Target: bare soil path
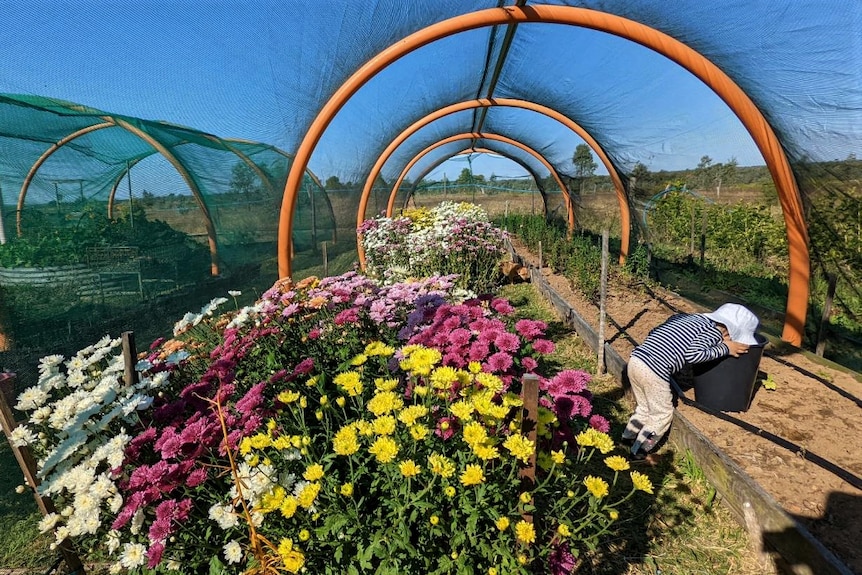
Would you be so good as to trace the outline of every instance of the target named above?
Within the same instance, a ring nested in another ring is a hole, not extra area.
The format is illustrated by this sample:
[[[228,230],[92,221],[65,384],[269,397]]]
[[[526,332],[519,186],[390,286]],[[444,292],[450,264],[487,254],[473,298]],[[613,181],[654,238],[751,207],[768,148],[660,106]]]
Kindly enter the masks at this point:
[[[681,414],[737,464],[783,507],[855,573],[862,573],[862,376],[781,343],[774,337],[764,350],[753,400],[747,411],[713,415],[681,400],[677,407]],[[711,311],[668,290],[643,286],[608,285],[606,339],[623,358],[628,358],[633,347],[644,339],[650,330],[674,313]],[[599,307],[573,290],[566,278],[545,267],[542,272],[549,283],[594,329],[598,328]],[[513,244],[517,252],[531,265],[538,265],[538,259],[514,238]],[[759,384],[769,376],[778,389],[770,392]],[[684,390],[686,399],[694,399],[693,390]],[[715,301],[713,308],[725,302]]]

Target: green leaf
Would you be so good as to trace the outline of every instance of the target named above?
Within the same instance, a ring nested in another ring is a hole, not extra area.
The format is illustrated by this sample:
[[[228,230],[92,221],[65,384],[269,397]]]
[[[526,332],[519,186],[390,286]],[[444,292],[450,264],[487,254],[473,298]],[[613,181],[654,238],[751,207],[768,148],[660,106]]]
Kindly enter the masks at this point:
[[[210,560],[209,567],[209,575],[222,575],[226,572],[225,570],[225,566],[219,559],[218,555],[213,555]]]

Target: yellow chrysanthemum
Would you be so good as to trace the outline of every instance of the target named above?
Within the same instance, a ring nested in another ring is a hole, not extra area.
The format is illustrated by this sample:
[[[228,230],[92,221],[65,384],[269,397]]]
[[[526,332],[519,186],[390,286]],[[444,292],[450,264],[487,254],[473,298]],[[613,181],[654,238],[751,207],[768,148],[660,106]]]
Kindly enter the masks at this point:
[[[251,452],[252,446],[251,438],[247,437],[241,440],[239,446],[239,453],[244,456],[249,454]]]
[[[634,488],[638,490],[643,491],[649,494],[653,494],[653,487],[652,483],[649,478],[645,475],[637,471],[633,471],[630,473]]]
[[[321,395],[320,399],[319,400],[320,405],[323,406],[327,405],[329,400],[327,395]]]
[[[464,426],[463,431],[463,438],[466,443],[471,446],[480,445],[484,443],[488,438],[487,430],[485,428],[481,423],[473,421]]]
[[[395,441],[390,436],[382,436],[377,438],[369,449],[369,452],[374,455],[377,461],[384,464],[392,462],[398,454],[398,447]]]
[[[487,389],[495,393],[502,391],[504,385],[502,379],[492,373],[480,372],[475,375],[476,382],[482,387]]]
[[[433,388],[447,390],[452,386],[452,384],[458,381],[458,377],[457,370],[449,366],[442,366],[433,370],[430,376],[430,382]]]
[[[372,423],[368,421],[364,420],[359,420],[354,422],[353,426],[361,436],[370,436],[374,435],[374,431]]]
[[[499,531],[505,531],[509,527],[510,523],[509,519],[506,517],[501,517],[496,520],[495,524]]]
[[[306,484],[297,496],[298,503],[302,508],[307,509],[311,507],[316,499],[321,487],[319,483],[314,482]]]
[[[282,403],[289,404],[294,402],[300,398],[300,393],[295,391],[289,390],[284,390],[277,395],[277,400]]]
[[[485,478],[482,468],[478,465],[474,464],[468,464],[459,479],[462,485],[467,486],[478,485],[484,482]]]
[[[503,445],[512,455],[523,463],[527,463],[532,455],[535,451],[535,443],[522,435],[518,434],[512,434],[504,441]]]
[[[521,397],[517,394],[508,392],[502,395],[502,401],[504,406],[513,407],[520,407],[523,405],[523,401]]]
[[[351,426],[345,426],[338,431],[333,439],[333,449],[337,455],[348,456],[354,454],[359,450],[359,444],[356,430]]]
[[[396,426],[396,418],[392,415],[385,415],[377,418],[372,422],[374,433],[378,435],[391,435],[395,432]]]
[[[432,473],[439,475],[445,478],[451,477],[455,471],[455,466],[453,462],[446,457],[442,455],[434,453],[428,457],[428,462]]]
[[[562,465],[565,461],[565,453],[562,451],[551,451],[551,457],[552,461],[557,465]]]
[[[318,464],[313,464],[308,466],[303,474],[304,479],[308,481],[316,481],[323,478],[324,472],[322,465]]]
[[[257,449],[262,449],[271,446],[271,438],[268,434],[259,433],[251,437],[251,444],[252,448]]]
[[[476,361],[472,361],[468,364],[467,368],[469,372],[473,374],[477,374],[482,372],[482,367],[480,362]]]
[[[612,509],[608,511],[608,515],[611,520],[614,521],[618,519],[619,515],[618,511],[614,509]]]
[[[444,494],[450,498],[455,496],[456,492],[456,491],[455,487],[451,486],[447,486],[444,490]]]
[[[516,538],[523,543],[528,544],[528,545],[536,541],[536,533],[533,524],[524,520],[520,520],[515,527]]]
[[[520,502],[524,504],[528,504],[532,501],[532,497],[531,493],[527,492],[522,492],[519,496],[519,498]]]
[[[433,368],[442,358],[441,353],[437,350],[418,346],[405,360],[400,363],[401,368],[417,376],[428,376]]]
[[[283,517],[288,518],[292,518],[296,512],[298,508],[298,501],[296,497],[292,496],[286,496],[282,502],[279,509]]]
[[[626,458],[618,455],[605,458],[604,463],[612,470],[617,471],[624,471],[629,469],[630,467],[629,463]]]
[[[474,410],[472,403],[464,400],[460,400],[450,405],[449,409],[452,414],[459,419],[466,421],[470,420],[472,418],[472,414]]]
[[[247,462],[249,466],[254,467],[258,466],[260,462],[260,456],[257,454],[255,454],[250,457],[246,458],[246,462]]]
[[[422,385],[416,385],[413,390],[415,394],[419,397],[424,397],[428,395],[429,390],[428,386]]]
[[[304,554],[296,547],[294,547],[292,539],[285,538],[280,541],[278,548],[278,553],[286,570],[290,573],[299,573],[305,562]]]
[[[382,356],[387,357],[392,355],[396,352],[394,348],[379,341],[375,341],[368,344],[363,352],[368,356]]]
[[[556,531],[559,536],[563,537],[567,537],[571,536],[571,531],[568,525],[562,523],[560,524],[559,524]]]
[[[354,489],[353,484],[348,482],[343,484],[340,488],[340,492],[342,496],[348,497],[352,496]]]
[[[281,485],[276,485],[267,493],[262,496],[258,510],[265,514],[279,509],[284,501],[286,495],[286,491]]]
[[[489,567],[487,574],[488,575],[498,575],[498,571],[497,569],[493,567]]]
[[[489,460],[496,459],[500,457],[500,453],[497,447],[492,445],[482,444],[478,444],[471,447],[476,457],[482,460]]]
[[[313,387],[317,384],[319,380],[319,376],[316,375],[311,377],[307,380],[306,381],[305,385],[308,387]]]
[[[353,357],[350,362],[350,365],[355,367],[360,366],[366,363],[368,359],[367,355],[360,353]]]
[[[415,424],[417,420],[428,414],[428,408],[423,405],[411,405],[401,410],[398,414],[398,420],[409,427]]]
[[[593,476],[588,476],[584,479],[583,483],[591,494],[597,499],[600,499],[608,495],[609,487],[606,481],[600,478]]]
[[[384,378],[376,378],[375,381],[375,388],[379,391],[391,391],[395,389],[398,385],[398,380],[394,378],[382,379]]]
[[[306,529],[303,529],[299,532],[298,537],[300,541],[304,542],[309,540],[311,536],[310,532]]]
[[[336,403],[338,407],[342,408],[345,406],[346,402],[345,398],[340,396],[336,399]]]
[[[429,521],[431,524],[432,525],[438,525],[439,523],[439,517],[436,515],[432,515],[429,519]]]
[[[399,409],[403,406],[403,401],[398,394],[392,391],[383,391],[377,393],[370,399],[366,405],[367,409],[377,416],[383,415]]]
[[[409,459],[399,463],[399,469],[401,473],[404,477],[413,477],[417,475],[421,472],[421,469],[413,460]]]
[[[420,441],[424,439],[428,436],[429,432],[428,428],[425,425],[417,424],[410,427],[409,429],[411,437],[416,441]]]
[[[346,391],[351,396],[355,396],[361,394],[363,388],[359,373],[354,371],[349,371],[338,374],[334,379],[334,383]]]
[[[576,442],[583,447],[596,447],[602,454],[606,454],[612,451],[614,447],[613,441],[608,434],[599,431],[593,428],[588,428],[588,429],[580,433],[576,436]]]
[[[273,439],[272,444],[273,447],[278,450],[282,450],[287,449],[291,447],[291,440],[290,436],[283,435]]]

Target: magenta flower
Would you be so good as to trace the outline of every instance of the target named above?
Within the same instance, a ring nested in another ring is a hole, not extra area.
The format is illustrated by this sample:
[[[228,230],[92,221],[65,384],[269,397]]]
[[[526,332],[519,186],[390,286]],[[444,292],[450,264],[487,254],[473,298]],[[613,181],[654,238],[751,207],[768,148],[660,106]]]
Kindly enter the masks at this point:
[[[537,339],[532,342],[533,348],[536,352],[546,355],[552,353],[555,349],[554,343],[549,340],[543,339]]]
[[[589,425],[593,428],[599,431],[606,433],[610,432],[610,423],[605,417],[595,414],[590,417],[589,421]]]
[[[514,334],[508,332],[504,332],[499,334],[494,340],[494,344],[499,350],[507,352],[513,352],[519,348],[521,344],[520,339]]]
[[[528,341],[531,341],[537,337],[543,335],[548,325],[541,321],[526,319],[521,319],[515,323],[515,329],[519,335]]]
[[[513,364],[512,356],[504,352],[498,352],[488,357],[486,364],[487,371],[494,373],[504,372],[508,371]]]

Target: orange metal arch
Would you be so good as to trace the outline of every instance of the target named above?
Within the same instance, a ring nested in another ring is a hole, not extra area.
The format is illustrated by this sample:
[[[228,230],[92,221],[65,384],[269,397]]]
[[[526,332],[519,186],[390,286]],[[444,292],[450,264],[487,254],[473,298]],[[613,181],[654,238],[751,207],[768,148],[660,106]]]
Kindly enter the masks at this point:
[[[790,266],[788,298],[782,339],[796,346],[801,345],[808,302],[810,270],[807,228],[798,188],[789,163],[776,135],[756,105],[740,87],[718,67],[698,52],[672,37],[638,22],[618,16],[583,8],[564,6],[535,5],[492,8],[458,16],[431,25],[408,36],[387,48],[368,61],[340,86],[316,116],[296,152],[296,159],[288,175],[280,216],[278,250],[280,277],[290,277],[291,267],[289,245],[294,210],[302,175],[320,138],[339,110],[369,79],[402,56],[430,43],[457,33],[488,26],[538,22],[573,25],[605,32],[636,42],[669,58],[700,79],[725,101],[749,132],[767,164],[776,186],[787,227]]]
[[[543,211],[547,216],[547,198],[540,177],[532,169],[528,164],[519,158],[510,155],[502,151],[485,148],[480,148],[470,147],[455,154],[451,157],[462,155],[476,153],[484,153],[500,155],[518,164],[528,172],[533,178],[536,183],[539,192],[542,198],[543,206]],[[444,157],[432,164],[415,177],[413,186],[405,199],[404,206],[415,193],[416,184],[436,168],[449,158]],[[386,211],[387,217],[391,217],[394,205],[392,211]]]
[[[367,209],[367,205],[373,184],[385,164],[398,147],[412,135],[425,126],[443,117],[465,110],[495,106],[514,107],[538,112],[560,122],[580,136],[595,153],[606,168],[614,185],[621,216],[621,242],[620,263],[624,263],[629,251],[631,220],[626,190],[618,171],[600,144],[580,125],[556,110],[530,101],[508,98],[483,98],[453,104],[437,110],[416,121],[399,134],[386,148],[375,163],[364,186],[358,209],[363,220]]]

